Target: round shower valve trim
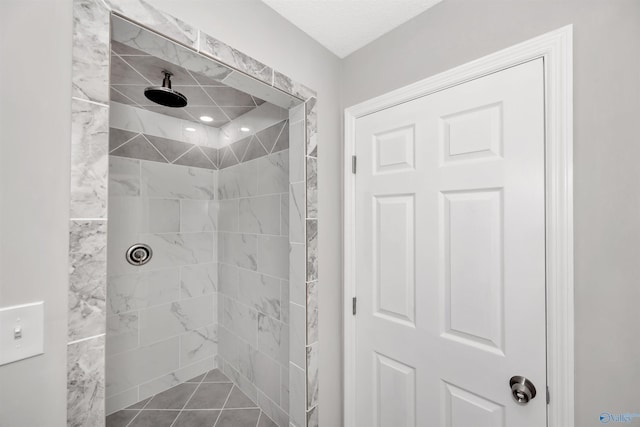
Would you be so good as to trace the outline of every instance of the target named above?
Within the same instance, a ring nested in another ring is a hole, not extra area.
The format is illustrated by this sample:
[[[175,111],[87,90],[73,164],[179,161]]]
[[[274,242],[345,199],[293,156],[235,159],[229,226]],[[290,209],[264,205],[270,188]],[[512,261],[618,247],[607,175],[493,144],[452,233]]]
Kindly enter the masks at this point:
[[[137,266],[141,266],[149,262],[152,257],[153,253],[151,248],[145,244],[140,243],[132,245],[127,251],[126,254],[126,260],[132,265]]]

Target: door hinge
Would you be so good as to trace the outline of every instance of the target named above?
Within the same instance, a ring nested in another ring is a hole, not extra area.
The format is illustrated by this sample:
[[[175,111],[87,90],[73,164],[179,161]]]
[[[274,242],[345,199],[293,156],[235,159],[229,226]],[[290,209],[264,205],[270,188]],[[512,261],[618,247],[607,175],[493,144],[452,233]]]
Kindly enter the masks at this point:
[[[354,297],[352,299],[352,314],[355,315],[356,315],[357,299],[358,298]]]
[[[353,155],[352,158],[352,173],[355,174],[356,172],[357,159],[355,155]]]
[[[550,402],[550,393],[549,388],[550,387],[546,386],[546,400],[547,406]]]

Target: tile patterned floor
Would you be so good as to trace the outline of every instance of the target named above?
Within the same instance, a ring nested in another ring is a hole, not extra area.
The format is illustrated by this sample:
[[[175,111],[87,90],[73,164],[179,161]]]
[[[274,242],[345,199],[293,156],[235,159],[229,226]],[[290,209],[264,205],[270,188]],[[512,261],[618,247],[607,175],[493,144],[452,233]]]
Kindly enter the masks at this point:
[[[188,381],[108,416],[106,422],[106,427],[277,427],[275,423],[266,416],[249,397],[242,392],[217,368]]]

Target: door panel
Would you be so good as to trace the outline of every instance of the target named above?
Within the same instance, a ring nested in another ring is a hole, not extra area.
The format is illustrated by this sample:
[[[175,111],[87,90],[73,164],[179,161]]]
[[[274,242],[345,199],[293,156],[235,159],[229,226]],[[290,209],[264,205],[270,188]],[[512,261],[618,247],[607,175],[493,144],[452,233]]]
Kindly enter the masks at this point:
[[[543,395],[522,406],[513,402],[508,381],[513,374],[526,376],[542,391],[546,385],[545,300],[544,144],[543,62],[539,59],[360,118],[356,124],[356,153],[359,159],[356,180],[356,272],[358,307],[356,319],[356,409],[358,426],[403,427],[478,426],[539,427],[546,424],[546,403]]]

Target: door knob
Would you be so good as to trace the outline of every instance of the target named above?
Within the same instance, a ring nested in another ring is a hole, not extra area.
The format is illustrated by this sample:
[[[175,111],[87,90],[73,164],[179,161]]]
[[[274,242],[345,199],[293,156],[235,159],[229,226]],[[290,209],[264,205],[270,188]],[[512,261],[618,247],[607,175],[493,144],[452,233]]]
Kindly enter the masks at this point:
[[[532,382],[526,378],[521,376],[513,376],[510,380],[510,386],[514,400],[521,405],[525,405],[536,396],[536,389]]]

